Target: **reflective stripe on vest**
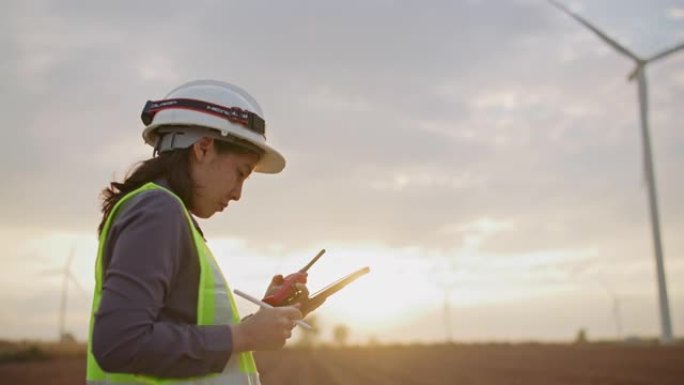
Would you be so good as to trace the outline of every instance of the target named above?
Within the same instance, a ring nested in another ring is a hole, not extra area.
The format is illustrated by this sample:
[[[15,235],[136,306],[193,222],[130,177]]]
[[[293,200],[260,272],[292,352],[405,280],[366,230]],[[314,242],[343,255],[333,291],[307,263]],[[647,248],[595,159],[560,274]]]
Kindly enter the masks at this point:
[[[123,373],[107,373],[97,363],[92,352],[92,339],[94,316],[98,311],[102,295],[104,246],[112,223],[118,209],[127,201],[137,194],[151,190],[164,190],[177,199],[184,211],[191,230],[199,259],[200,271],[197,312],[197,325],[233,324],[241,321],[230,289],[216,261],[193,222],[181,199],[171,191],[153,183],[149,183],[123,196],[112,209],[100,234],[95,274],[96,283],[91,316],[87,363],[87,385],[140,385],[144,384],[157,385],[230,385],[234,384],[247,385],[260,385],[259,377],[251,351],[232,355],[222,373],[190,378],[163,378]]]

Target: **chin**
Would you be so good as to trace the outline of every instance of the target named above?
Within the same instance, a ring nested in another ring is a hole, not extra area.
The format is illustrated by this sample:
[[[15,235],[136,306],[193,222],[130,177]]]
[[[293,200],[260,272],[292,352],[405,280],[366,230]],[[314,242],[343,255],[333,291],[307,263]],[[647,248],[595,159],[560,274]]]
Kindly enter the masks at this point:
[[[213,216],[216,212],[217,211],[207,211],[191,210],[191,213],[195,216],[202,219],[207,219]]]

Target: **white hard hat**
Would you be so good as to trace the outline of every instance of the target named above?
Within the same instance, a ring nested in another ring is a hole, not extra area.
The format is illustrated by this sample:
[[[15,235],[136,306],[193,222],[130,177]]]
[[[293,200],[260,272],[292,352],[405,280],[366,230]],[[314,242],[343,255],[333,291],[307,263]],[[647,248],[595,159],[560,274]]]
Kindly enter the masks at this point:
[[[265,124],[260,106],[247,92],[236,86],[225,82],[210,80],[199,80],[186,83],[169,92],[163,100],[148,101],[143,110],[141,117],[146,126],[143,132],[144,141],[153,146],[160,152],[181,148],[187,148],[203,136],[255,146],[263,151],[262,157],[255,168],[256,172],[271,173],[278,173],[285,167],[285,159],[281,154],[266,143]]]

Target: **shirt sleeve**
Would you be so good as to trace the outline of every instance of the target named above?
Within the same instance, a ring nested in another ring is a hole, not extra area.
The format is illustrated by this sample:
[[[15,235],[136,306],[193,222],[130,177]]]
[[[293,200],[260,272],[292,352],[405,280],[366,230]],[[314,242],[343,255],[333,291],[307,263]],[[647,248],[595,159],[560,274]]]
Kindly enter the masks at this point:
[[[97,361],[104,371],[141,374],[159,377],[180,377],[199,376],[222,371],[229,359],[232,351],[231,328],[227,325],[201,326],[190,323],[160,321],[159,314],[171,289],[184,282],[177,282],[177,274],[182,258],[191,258],[186,254],[191,250],[196,259],[196,253],[185,214],[175,198],[163,191],[148,191],[133,198],[121,209],[108,235],[107,248],[109,255],[104,274],[101,302],[94,321],[92,348]]]

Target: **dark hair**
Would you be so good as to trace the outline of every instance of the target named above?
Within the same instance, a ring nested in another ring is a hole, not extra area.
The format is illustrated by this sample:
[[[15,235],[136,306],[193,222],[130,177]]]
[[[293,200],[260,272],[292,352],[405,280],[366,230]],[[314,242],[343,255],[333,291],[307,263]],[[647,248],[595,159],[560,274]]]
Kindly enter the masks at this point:
[[[126,176],[123,182],[112,181],[101,193],[102,201],[101,210],[103,214],[102,219],[98,227],[98,236],[102,231],[107,218],[118,201],[125,195],[149,182],[162,178],[166,179],[169,189],[175,193],[182,201],[186,207],[190,207],[192,196],[192,181],[189,166],[189,157],[193,146],[185,149],[178,149],[162,153],[157,156],[138,163]],[[221,140],[213,140],[214,147],[219,154],[232,153],[242,154],[255,153],[261,156],[264,151],[252,145],[242,144],[238,142],[229,142]]]

